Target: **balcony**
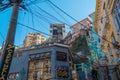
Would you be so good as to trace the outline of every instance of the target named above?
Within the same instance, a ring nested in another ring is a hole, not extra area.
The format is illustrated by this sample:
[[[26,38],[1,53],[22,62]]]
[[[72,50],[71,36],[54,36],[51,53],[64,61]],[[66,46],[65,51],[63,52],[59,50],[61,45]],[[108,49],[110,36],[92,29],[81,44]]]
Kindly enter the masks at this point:
[[[85,62],[89,60],[87,57],[87,53],[86,55],[85,53],[80,51],[81,52],[79,52],[75,54],[74,53],[74,57],[73,62],[76,64]]]

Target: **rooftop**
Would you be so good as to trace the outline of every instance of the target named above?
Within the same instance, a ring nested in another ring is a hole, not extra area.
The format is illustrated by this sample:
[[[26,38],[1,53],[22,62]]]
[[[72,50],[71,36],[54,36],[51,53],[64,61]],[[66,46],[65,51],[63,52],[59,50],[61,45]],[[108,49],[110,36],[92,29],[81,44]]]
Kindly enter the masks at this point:
[[[91,20],[88,18],[86,18],[82,20],[71,26],[70,28],[77,28],[81,25],[85,27],[85,28],[89,28],[88,24],[90,24],[88,23],[92,24]]]

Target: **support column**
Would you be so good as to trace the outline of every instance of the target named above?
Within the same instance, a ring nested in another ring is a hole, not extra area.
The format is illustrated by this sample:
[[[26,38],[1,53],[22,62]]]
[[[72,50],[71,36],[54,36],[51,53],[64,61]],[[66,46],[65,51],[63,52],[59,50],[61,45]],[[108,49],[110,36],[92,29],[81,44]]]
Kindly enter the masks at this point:
[[[17,22],[19,9],[20,0],[14,0],[12,13],[10,22],[8,31],[5,43],[2,52],[3,50],[2,55],[2,63],[0,67],[0,80],[7,80],[7,77],[9,70],[12,58],[14,51],[14,41],[16,29]]]

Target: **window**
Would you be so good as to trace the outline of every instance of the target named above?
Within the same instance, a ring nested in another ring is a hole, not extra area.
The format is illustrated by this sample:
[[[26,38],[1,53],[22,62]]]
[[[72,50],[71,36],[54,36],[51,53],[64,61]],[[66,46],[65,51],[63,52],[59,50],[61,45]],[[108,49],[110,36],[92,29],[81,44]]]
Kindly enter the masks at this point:
[[[44,72],[49,73],[49,69],[45,69],[47,70]]]
[[[116,40],[115,39],[114,33],[112,31],[111,39],[113,44],[115,44]]]
[[[57,54],[56,59],[59,61],[65,61],[66,63],[67,59],[67,53],[57,51],[56,54]]]
[[[106,0],[106,9],[108,6],[109,0]]]
[[[113,64],[114,62],[114,57],[112,53],[112,51],[109,44],[108,45],[108,50],[110,57],[110,63]]]
[[[76,32],[77,30],[74,28],[72,28],[72,33]]]
[[[110,55],[111,63],[112,65],[114,63],[114,59],[113,55]]]
[[[120,4],[117,8],[118,10],[118,14],[120,14]]]
[[[98,39],[99,43],[101,42],[100,39],[101,38]]]
[[[110,55],[112,55],[112,53],[109,43],[108,45],[108,50]]]
[[[29,38],[30,41],[34,40],[32,39],[34,38]]]
[[[119,36],[120,32],[120,0],[115,0],[113,7],[112,15],[115,27],[118,37],[117,39],[120,39],[120,34]]]
[[[48,64],[49,62],[49,60],[46,60],[45,63]]]
[[[42,38],[40,36],[36,37],[38,38],[38,40]]]
[[[34,62],[34,64],[36,68],[41,67],[43,67],[43,63],[38,61]]]
[[[120,21],[118,16],[116,14],[116,20],[119,27],[120,30]]]
[[[60,30],[58,30],[57,33],[62,35],[62,31]]]
[[[19,73],[18,72],[16,73],[10,73],[8,76],[8,80],[15,80],[19,78]]]
[[[105,8],[105,3],[104,1],[103,8],[104,10]]]
[[[43,73],[41,72],[43,71],[38,71],[37,74],[38,77],[41,77]]]
[[[37,72],[36,70],[33,74],[33,80],[37,80]]]
[[[55,26],[52,28],[55,30],[59,29]]]

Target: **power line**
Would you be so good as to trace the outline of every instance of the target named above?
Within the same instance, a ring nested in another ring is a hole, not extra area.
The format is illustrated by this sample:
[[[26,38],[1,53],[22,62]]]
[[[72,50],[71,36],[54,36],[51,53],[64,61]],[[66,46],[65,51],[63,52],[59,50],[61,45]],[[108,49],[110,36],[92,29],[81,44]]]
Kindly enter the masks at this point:
[[[2,33],[0,31],[0,35],[3,40],[1,40],[1,43],[4,42],[4,37]]]
[[[40,10],[47,14],[48,15],[52,17],[56,20],[62,23],[64,23],[64,22],[58,19],[46,11],[41,8],[35,4],[32,5],[34,5]],[[65,23],[66,25],[71,26],[69,24]]]
[[[53,18],[48,17],[41,14],[39,12],[36,12],[37,14],[33,13],[32,10],[30,11],[26,10],[32,14],[34,14],[38,18],[38,15],[39,15],[39,17],[42,16],[42,18],[44,18],[50,24],[50,23],[53,23],[46,18],[52,19],[53,20]],[[54,20],[64,23],[62,21],[59,20],[54,18]],[[65,23],[66,25],[71,26],[68,24]],[[37,14],[39,14],[37,15]],[[53,16],[52,16],[53,17]],[[40,19],[40,18],[39,19]],[[43,19],[42,19],[43,20]]]
[[[49,34],[43,32],[36,29],[30,27],[26,25],[19,22],[17,24],[21,25],[32,30],[39,32],[45,35],[50,36]]]
[[[22,32],[18,35],[20,35],[19,38],[19,43],[20,45],[20,41],[22,37],[23,30],[22,28],[20,32]],[[24,21],[26,13],[24,11],[23,13],[23,18],[22,19],[24,25]]]
[[[54,11],[61,17],[65,20],[63,21],[69,22],[67,23],[71,23],[67,20],[56,10],[55,9],[52,5],[51,6],[49,2],[48,4],[53,10]]]
[[[52,22],[47,19],[48,18],[43,17],[43,15],[39,14],[40,13],[36,14],[31,11],[31,13],[28,9],[24,9],[29,13],[34,14],[37,18],[41,19],[41,20],[50,24]]]
[[[40,24],[41,22],[39,22],[40,25],[42,28],[45,28],[47,30],[46,26],[44,26],[44,24],[42,25],[42,24]],[[43,21],[45,22],[47,21],[50,24],[50,21],[44,17],[47,20],[45,21],[41,19]],[[35,12],[38,13],[38,15],[39,15],[43,17],[44,15],[40,14],[39,12]],[[31,14],[34,14],[31,9]],[[40,20],[40,18],[38,20]],[[43,26],[44,26],[44,27]]]
[[[60,8],[53,3],[49,0],[48,0],[51,4],[62,12],[75,21],[79,23],[77,20],[70,15],[68,14]]]
[[[2,33],[0,31],[0,35],[3,40],[5,39]]]
[[[1,6],[0,4],[0,10],[1,12],[8,8],[12,6],[11,3],[7,3],[9,4],[4,4]]]
[[[51,16],[52,18],[45,16],[39,13],[39,12],[36,12],[37,14],[34,13],[32,11],[28,11],[28,9],[24,9],[26,10],[32,14],[34,14],[38,18],[38,15],[39,15],[39,17],[42,16],[42,18],[44,18],[42,19],[43,20],[43,19],[46,20],[50,24],[52,22],[47,19],[48,18],[52,19],[52,20],[54,19],[54,20],[59,21],[59,22],[64,23],[63,21],[61,21],[58,19],[57,18],[42,9],[38,6],[34,4],[35,6],[37,6],[37,9],[39,7],[39,9],[48,15]],[[70,26],[70,24],[65,23],[66,25]],[[37,14],[39,14],[37,15]],[[54,18],[52,19],[52,18]],[[41,18],[40,18],[41,19]]]
[[[31,14],[32,18],[33,29],[34,28],[35,28],[33,16],[33,14]],[[31,8],[30,11],[31,13]],[[34,31],[33,30],[33,32],[34,32]]]
[[[39,3],[39,2],[42,3],[48,1],[46,0],[35,0],[33,1],[31,0],[31,2],[27,4],[24,5],[27,6],[28,6],[34,3],[34,4]],[[41,1],[42,2],[40,2],[40,1]]]
[[[69,17],[73,20],[80,24],[81,25],[85,26],[82,24],[70,15],[57,6],[52,2],[49,0],[48,0],[52,5],[58,9]],[[96,34],[104,40],[112,44],[113,46],[114,44],[112,42],[102,37],[95,32],[91,30],[89,30]]]
[[[62,18],[65,19],[63,20],[67,22],[67,24],[65,23],[67,26],[71,26],[69,21],[63,17],[60,13],[56,11],[54,7],[48,3],[48,4],[53,10],[54,11]],[[71,29],[67,27],[66,27],[66,29]]]
[[[49,23],[49,24],[53,22],[49,19],[51,19],[54,20],[52,18],[45,16],[38,12],[36,12],[37,14],[38,15],[45,20],[47,20],[44,22],[48,21],[46,22]],[[33,14],[35,14],[34,12]]]

